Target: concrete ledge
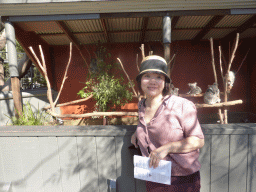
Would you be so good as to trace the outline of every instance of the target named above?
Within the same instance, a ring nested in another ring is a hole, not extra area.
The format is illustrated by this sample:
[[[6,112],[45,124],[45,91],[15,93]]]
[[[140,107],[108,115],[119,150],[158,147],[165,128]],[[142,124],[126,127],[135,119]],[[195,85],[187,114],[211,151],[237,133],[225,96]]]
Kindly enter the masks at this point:
[[[0,137],[18,137],[16,136],[25,137],[52,137],[65,136],[70,137],[75,136],[79,137],[96,136],[112,137],[119,136],[131,136],[136,129],[136,125],[128,125],[108,126],[99,125],[95,126],[0,126]],[[201,125],[205,135],[256,135],[256,124],[252,123],[253,124],[230,124],[226,125],[210,124],[205,124]]]

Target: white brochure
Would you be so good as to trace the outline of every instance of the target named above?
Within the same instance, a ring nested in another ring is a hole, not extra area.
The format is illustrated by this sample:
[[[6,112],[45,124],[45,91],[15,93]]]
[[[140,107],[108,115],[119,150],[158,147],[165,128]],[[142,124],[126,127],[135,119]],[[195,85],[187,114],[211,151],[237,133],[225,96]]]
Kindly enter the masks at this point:
[[[154,169],[153,167],[149,168],[149,159],[150,158],[141,156],[135,155],[133,160],[134,162],[134,178],[144,180],[160,183],[164,184],[171,185],[171,161],[160,160],[158,167]]]

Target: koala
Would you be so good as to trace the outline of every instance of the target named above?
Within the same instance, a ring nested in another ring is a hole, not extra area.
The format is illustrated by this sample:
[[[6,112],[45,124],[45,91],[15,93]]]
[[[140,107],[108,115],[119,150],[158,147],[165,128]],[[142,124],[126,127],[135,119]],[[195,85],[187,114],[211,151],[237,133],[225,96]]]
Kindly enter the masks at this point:
[[[208,87],[204,95],[204,102],[207,104],[214,104],[220,102],[219,93],[218,85],[215,83],[212,85],[208,85]]]
[[[178,92],[179,88],[175,88],[172,82],[170,85],[170,92],[168,92],[172,95],[174,95],[178,96],[179,95]]]
[[[188,85],[190,89],[188,93],[186,94],[192,95],[196,95],[202,93],[202,91],[200,87],[198,85],[197,87],[197,82],[193,83],[188,83]]]
[[[178,96],[179,94],[178,95],[179,88],[174,88],[170,90],[171,95],[175,95]]]
[[[227,85],[227,91],[229,94],[234,84],[235,78],[235,73],[232,71],[228,71],[230,72],[226,75]]]

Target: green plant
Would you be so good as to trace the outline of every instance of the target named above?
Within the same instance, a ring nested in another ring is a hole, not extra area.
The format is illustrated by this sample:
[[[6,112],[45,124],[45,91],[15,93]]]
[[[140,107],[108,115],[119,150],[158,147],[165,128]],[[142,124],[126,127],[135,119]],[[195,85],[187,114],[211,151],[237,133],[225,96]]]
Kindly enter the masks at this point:
[[[23,111],[21,115],[17,119],[15,116],[11,117],[10,117],[6,115],[11,121],[12,125],[25,125],[29,126],[36,125],[45,125],[43,124],[47,121],[46,114],[45,112],[40,112],[39,107],[38,108],[37,112],[34,113],[30,104],[28,103],[25,105],[23,105]]]
[[[101,47],[96,54],[98,58],[94,61],[94,65],[91,65],[91,75],[85,84],[85,87],[77,93],[81,98],[85,98],[92,94],[94,99],[96,100],[96,110],[104,112],[114,108],[114,106],[122,106],[129,102],[128,101],[132,100],[132,96],[133,94],[130,90],[131,86],[134,86],[129,83],[127,84],[124,80],[122,76],[118,77],[115,77],[114,74],[121,74],[120,68],[118,68],[117,63],[112,62],[110,53],[107,53],[105,47]]]

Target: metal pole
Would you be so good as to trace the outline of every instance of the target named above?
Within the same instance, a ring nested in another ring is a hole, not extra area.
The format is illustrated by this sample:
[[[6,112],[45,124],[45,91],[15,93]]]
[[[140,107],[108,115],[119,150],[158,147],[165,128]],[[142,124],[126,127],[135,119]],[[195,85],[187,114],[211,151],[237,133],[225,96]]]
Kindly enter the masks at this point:
[[[171,17],[168,15],[167,15],[163,17],[163,38],[164,50],[164,54],[165,60],[166,60],[168,64],[170,60],[170,53],[171,49],[170,51],[171,35]],[[168,66],[168,75],[170,78],[170,66]]]
[[[14,27],[12,23],[7,21],[6,23],[5,21],[6,38],[8,50],[8,57],[9,69],[11,80],[12,91],[14,104],[14,112],[16,117],[18,118],[22,113],[22,106],[20,88],[20,84],[18,68],[17,58],[16,43],[15,35],[15,31]]]

